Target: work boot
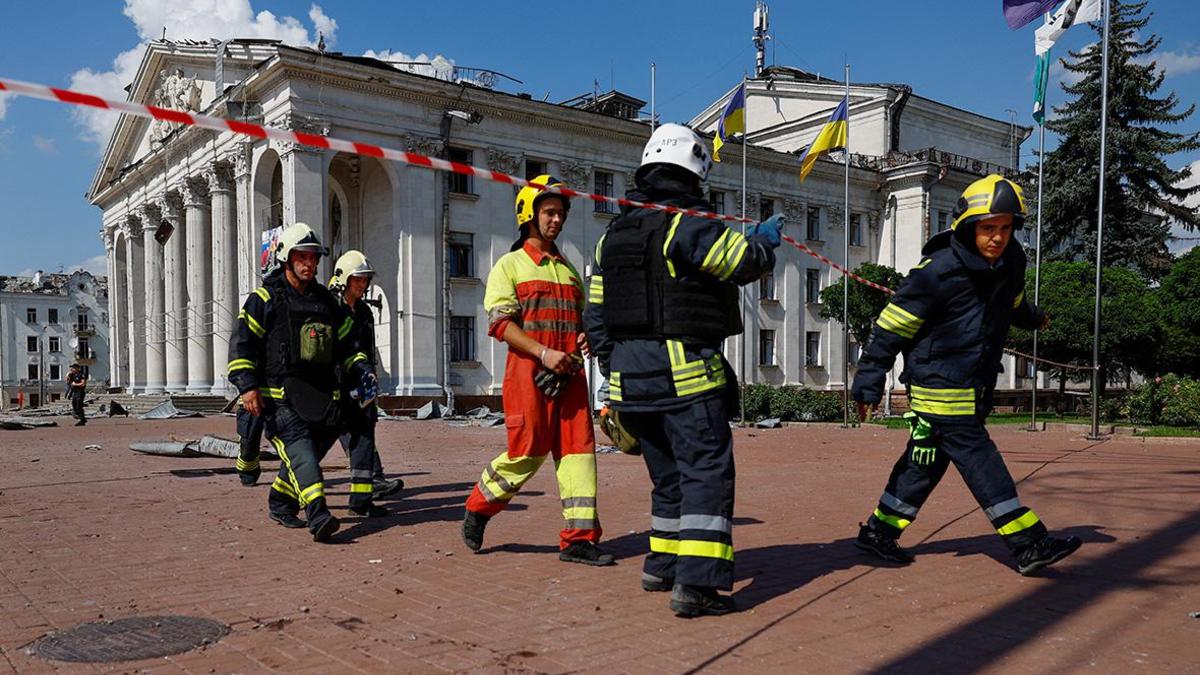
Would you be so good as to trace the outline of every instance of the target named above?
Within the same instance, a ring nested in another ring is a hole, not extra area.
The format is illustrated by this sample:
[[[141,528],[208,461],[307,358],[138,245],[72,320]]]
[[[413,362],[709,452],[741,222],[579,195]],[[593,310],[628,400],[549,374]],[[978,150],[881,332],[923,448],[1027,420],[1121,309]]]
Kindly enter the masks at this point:
[[[298,529],[306,526],[306,522],[294,515],[283,513],[273,513],[269,513],[269,518],[274,521],[287,528]]]
[[[668,577],[661,577],[644,572],[642,575],[641,585],[643,590],[647,592],[664,592],[671,591],[674,586],[674,578]]]
[[[595,566],[607,566],[615,564],[615,559],[613,555],[603,551],[593,543],[586,541],[571,542],[565,549],[560,550],[559,559],[563,561],[580,563]]]
[[[389,479],[384,476],[374,476],[372,487],[372,499],[379,499],[390,496],[400,491],[404,486],[404,482],[400,479]]]
[[[490,516],[475,512],[467,509],[464,518],[462,526],[462,538],[466,546],[471,550],[477,553],[482,548],[484,532],[488,521],[490,520]]]
[[[913,562],[915,558],[912,554],[899,546],[896,539],[882,532],[873,529],[866,525],[860,524],[860,531],[854,545],[860,550],[871,553],[884,560],[907,565]]]
[[[732,597],[721,595],[715,588],[677,584],[673,587],[669,607],[679,617],[690,618],[705,615],[719,616],[737,611],[736,603]]]
[[[353,506],[348,509],[353,513],[360,516],[364,516],[368,518],[377,518],[386,516],[390,513],[388,509],[379,505],[372,504],[367,506]]]
[[[255,486],[260,476],[260,472],[239,472],[238,475],[242,486],[249,487]]]
[[[323,543],[327,543],[335,532],[339,529],[340,523],[337,518],[330,516],[323,521],[312,530],[312,537],[314,542]]]
[[[1039,570],[1063,559],[1078,549],[1082,542],[1078,537],[1070,536],[1061,539],[1051,536],[1046,536],[1040,540],[1024,547],[1014,553],[1020,574],[1030,576]]]
[[[86,421],[81,419],[76,422],[74,426],[82,426],[86,425]]]

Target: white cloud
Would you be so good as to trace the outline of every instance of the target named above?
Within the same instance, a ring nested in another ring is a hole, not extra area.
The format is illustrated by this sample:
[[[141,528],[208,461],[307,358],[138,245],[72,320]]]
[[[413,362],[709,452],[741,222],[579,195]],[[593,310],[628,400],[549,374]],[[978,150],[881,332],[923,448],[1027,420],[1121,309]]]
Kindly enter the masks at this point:
[[[1193,53],[1169,50],[1152,53],[1136,60],[1140,63],[1155,62],[1167,78],[1200,70],[1200,51]]]
[[[7,100],[11,94],[5,93],[0,93],[0,120],[3,120],[6,114]]]
[[[263,38],[278,39],[288,44],[315,47],[318,31],[324,32],[327,47],[336,40],[337,23],[316,4],[311,5],[308,16],[317,29],[311,32],[300,20],[290,16],[278,17],[270,11],[254,12],[250,0],[126,0],[124,14],[133,22],[142,41],[136,46],[119,54],[114,60],[112,70],[97,72],[85,68],[75,72],[70,79],[71,88],[110,98],[125,99],[124,87],[132,82],[148,42],[162,37],[165,28],[167,39],[196,39]],[[73,114],[84,139],[105,147],[118,116],[107,111],[76,107]]]
[[[1177,255],[1187,251],[1200,244],[1200,230],[1196,231],[1187,230],[1177,222],[1172,224],[1170,234],[1173,239],[1168,242],[1168,248],[1172,253]],[[1200,184],[1200,158],[1190,163],[1191,177],[1179,183],[1177,187],[1188,187]],[[1193,209],[1200,208],[1200,193],[1185,200],[1184,204]]]
[[[86,271],[98,277],[107,276],[107,259],[105,254],[99,254],[75,264],[67,267],[66,270],[69,273],[79,270]]]
[[[386,49],[381,51],[367,50],[363,55],[367,57],[392,62],[396,69],[450,81],[453,77],[455,62],[441,55],[431,56],[424,53],[413,56],[402,52]]]
[[[46,154],[57,154],[58,150],[55,139],[41,136],[35,134],[32,138],[32,144],[40,151]]]

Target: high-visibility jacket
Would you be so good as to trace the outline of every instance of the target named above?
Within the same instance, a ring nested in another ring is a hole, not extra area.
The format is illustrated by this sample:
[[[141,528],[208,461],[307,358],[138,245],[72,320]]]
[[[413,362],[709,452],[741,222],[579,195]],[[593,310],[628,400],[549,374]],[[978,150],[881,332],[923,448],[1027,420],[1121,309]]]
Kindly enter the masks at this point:
[[[723,395],[727,387],[737,385],[721,351],[722,341],[710,338],[644,339],[612,339],[605,328],[604,241],[603,236],[597,245],[584,320],[590,343],[609,382],[610,403],[614,409],[625,411],[652,411],[679,408],[700,400]],[[671,276],[694,277],[704,276],[735,287],[754,282],[774,267],[775,257],[770,243],[761,234],[748,237],[716,220],[678,214],[671,218],[661,251]],[[697,196],[688,194],[688,188],[663,173],[650,172],[628,196],[632,200],[652,202],[709,210],[710,206]],[[610,225],[610,231],[621,219],[642,217],[646,210],[623,207],[621,215]]]
[[[266,399],[287,400],[285,381],[290,377],[296,377],[339,399],[336,370],[339,365],[355,381],[370,369],[367,355],[361,350],[353,334],[353,319],[326,288],[315,282],[310,283],[302,295],[289,285],[283,274],[267,278],[264,285],[247,296],[230,339],[228,377],[240,394],[256,388]],[[308,319],[322,320],[333,328],[332,358],[326,365],[303,362],[297,346],[297,332],[302,321]]]
[[[946,422],[965,422],[983,418],[990,412],[992,395],[1011,324],[1030,330],[1039,326],[1045,315],[1030,304],[1024,294],[1026,257],[1020,245],[1014,239],[994,265],[987,262],[973,245],[946,231],[934,236],[923,248],[924,259],[908,274],[896,294],[877,319],[868,347],[860,360],[852,391],[853,399],[874,405],[882,399],[885,379],[899,353],[904,355],[904,367],[900,380],[907,385],[911,408],[923,417]]]

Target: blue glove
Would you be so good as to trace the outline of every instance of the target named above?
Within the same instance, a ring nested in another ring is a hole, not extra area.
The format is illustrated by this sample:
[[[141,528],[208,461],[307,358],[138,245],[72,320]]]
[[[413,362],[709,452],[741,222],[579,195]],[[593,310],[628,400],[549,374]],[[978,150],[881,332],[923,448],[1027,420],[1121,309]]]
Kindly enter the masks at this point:
[[[755,224],[747,229],[747,236],[761,235],[771,244],[772,248],[776,248],[780,246],[782,242],[781,237],[781,231],[783,220],[783,214],[776,214],[763,221]]]
[[[376,377],[373,372],[366,371],[361,375],[359,386],[350,392],[351,398],[357,400],[360,407],[365,408],[369,406],[378,396],[378,382]]]

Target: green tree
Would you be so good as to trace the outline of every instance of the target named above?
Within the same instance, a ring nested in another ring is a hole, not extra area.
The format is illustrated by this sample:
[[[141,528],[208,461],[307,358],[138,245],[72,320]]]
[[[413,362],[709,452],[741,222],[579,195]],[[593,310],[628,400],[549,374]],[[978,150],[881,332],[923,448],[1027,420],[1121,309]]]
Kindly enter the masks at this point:
[[[875,320],[891,298],[890,294],[878,290],[856,281],[851,281],[849,292],[849,308],[848,315],[850,332],[857,344],[865,348],[870,338]],[[820,317],[841,322],[843,317],[844,286],[847,278],[843,275],[838,281],[821,290],[820,295],[821,306],[819,312]],[[904,276],[889,266],[863,262],[854,272],[860,276],[888,288],[897,289]]]
[[[1127,268],[1114,267],[1103,270],[1102,285],[1100,359],[1102,382],[1106,383],[1128,378],[1132,371],[1152,375],[1158,372],[1155,348],[1161,336],[1161,314],[1156,296],[1137,273]],[[1095,267],[1089,262],[1048,262],[1042,265],[1040,308],[1051,316],[1051,327],[1039,333],[1039,357],[1063,363],[1085,367],[1092,366]],[[1064,390],[1067,378],[1087,378],[1087,370],[1056,368],[1043,368],[1059,378],[1060,390]],[[1032,349],[1032,332],[1014,328],[1011,342],[1016,349],[1029,353]],[[1027,271],[1027,297],[1033,298],[1033,269]]]
[[[1171,220],[1193,230],[1200,225],[1200,211],[1183,205],[1186,198],[1200,192],[1200,185],[1180,188],[1179,184],[1191,175],[1190,169],[1171,170],[1165,159],[1176,153],[1200,149],[1200,132],[1176,133],[1165,128],[1186,121],[1195,110],[1194,104],[1178,111],[1181,102],[1174,92],[1156,98],[1165,75],[1152,56],[1162,40],[1155,35],[1139,40],[1152,15],[1142,15],[1146,2],[1124,3],[1113,0],[1111,16],[1109,63],[1110,67],[1103,265],[1129,266],[1156,280],[1171,263],[1166,246]],[[1094,261],[1097,223],[1102,57],[1099,41],[1061,61],[1066,69],[1083,77],[1077,83],[1062,85],[1071,100],[1054,109],[1055,117],[1047,120],[1047,128],[1061,137],[1060,145],[1046,156],[1043,226],[1044,244],[1060,258]]]
[[[1200,281],[1200,247],[1196,247],[1189,252],[1177,258],[1155,292],[1162,314],[1162,337],[1158,345],[1158,361],[1161,372],[1172,372],[1200,377]]]

